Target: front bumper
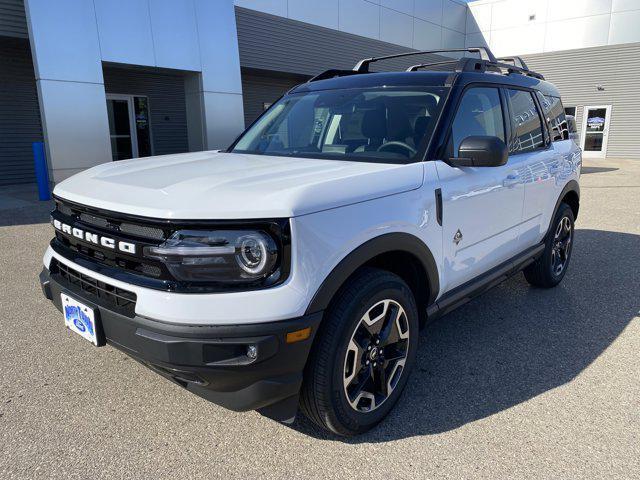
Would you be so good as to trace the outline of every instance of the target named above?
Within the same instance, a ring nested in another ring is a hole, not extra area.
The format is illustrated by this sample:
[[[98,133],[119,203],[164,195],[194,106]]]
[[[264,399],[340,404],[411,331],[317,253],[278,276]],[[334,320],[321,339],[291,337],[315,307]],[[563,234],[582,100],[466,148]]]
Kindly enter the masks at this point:
[[[256,324],[224,325],[187,325],[162,322],[135,315],[127,316],[115,311],[99,298],[82,291],[62,277],[44,268],[40,275],[40,281],[44,295],[62,312],[61,293],[66,293],[95,309],[99,335],[104,342],[118,348],[166,378],[194,393],[226,408],[237,411],[258,410],[269,417],[279,420],[288,420],[295,416],[303,372],[315,333],[322,317],[322,312],[289,320]],[[311,335],[308,339],[294,343],[286,343],[286,333],[311,327]],[[257,354],[255,359],[247,356],[247,348],[256,346]]]

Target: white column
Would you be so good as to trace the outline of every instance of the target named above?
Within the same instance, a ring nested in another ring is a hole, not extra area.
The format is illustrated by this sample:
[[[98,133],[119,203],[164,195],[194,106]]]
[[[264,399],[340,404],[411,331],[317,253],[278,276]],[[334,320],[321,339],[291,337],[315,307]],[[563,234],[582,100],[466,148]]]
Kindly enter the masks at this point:
[[[198,106],[202,111],[203,148],[208,149],[226,148],[244,129],[244,120],[241,78],[234,4],[232,0],[194,0],[195,4],[198,34],[202,67],[202,74],[200,80],[187,87],[187,96],[188,116],[192,117],[188,107]]]
[[[93,2],[84,0],[25,0],[32,54],[39,97],[41,116],[51,180],[57,182],[81,170],[111,160],[111,149],[99,43]]]

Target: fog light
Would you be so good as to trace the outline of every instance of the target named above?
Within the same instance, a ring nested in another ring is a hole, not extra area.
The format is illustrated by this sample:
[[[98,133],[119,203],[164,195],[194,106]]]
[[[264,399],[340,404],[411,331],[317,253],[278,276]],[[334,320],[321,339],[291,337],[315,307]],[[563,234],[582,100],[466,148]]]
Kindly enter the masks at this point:
[[[252,359],[256,359],[258,354],[258,351],[256,346],[255,345],[251,345],[247,347],[247,350],[246,354],[248,358]]]

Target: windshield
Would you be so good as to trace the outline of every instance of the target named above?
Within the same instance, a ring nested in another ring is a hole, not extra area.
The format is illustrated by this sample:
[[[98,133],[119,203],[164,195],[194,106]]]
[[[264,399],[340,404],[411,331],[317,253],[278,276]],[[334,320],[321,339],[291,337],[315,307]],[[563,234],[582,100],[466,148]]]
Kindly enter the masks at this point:
[[[242,136],[232,148],[231,152],[283,156],[306,156],[315,158],[386,163],[407,163],[420,160],[419,155],[426,147],[431,137],[447,89],[440,87],[413,87],[382,87],[316,91],[287,95],[274,105],[253,125]]]

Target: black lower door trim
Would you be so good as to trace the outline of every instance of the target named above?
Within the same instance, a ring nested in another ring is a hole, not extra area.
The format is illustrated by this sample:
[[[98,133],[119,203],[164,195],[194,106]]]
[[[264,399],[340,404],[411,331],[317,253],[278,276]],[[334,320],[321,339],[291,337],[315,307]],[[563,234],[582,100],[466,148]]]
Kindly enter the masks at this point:
[[[544,242],[528,249],[509,260],[495,267],[476,278],[457,287],[443,295],[439,300],[427,308],[427,313],[428,321],[434,320],[446,314],[504,281],[511,276],[517,273],[536,260],[543,252],[545,247]]]

